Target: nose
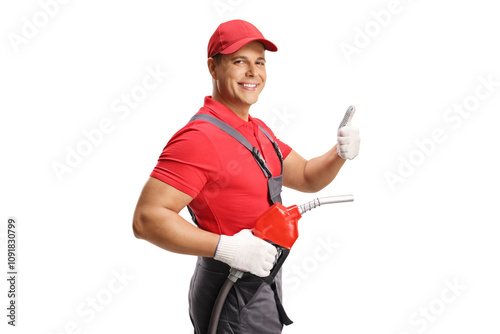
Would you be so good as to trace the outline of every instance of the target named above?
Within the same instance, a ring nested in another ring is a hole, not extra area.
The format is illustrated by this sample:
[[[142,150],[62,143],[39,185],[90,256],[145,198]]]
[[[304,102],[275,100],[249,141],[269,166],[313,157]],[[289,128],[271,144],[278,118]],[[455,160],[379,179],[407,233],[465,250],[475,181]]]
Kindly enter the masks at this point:
[[[250,77],[254,77],[256,73],[256,68],[255,64],[250,63],[247,68],[246,75],[246,76]]]

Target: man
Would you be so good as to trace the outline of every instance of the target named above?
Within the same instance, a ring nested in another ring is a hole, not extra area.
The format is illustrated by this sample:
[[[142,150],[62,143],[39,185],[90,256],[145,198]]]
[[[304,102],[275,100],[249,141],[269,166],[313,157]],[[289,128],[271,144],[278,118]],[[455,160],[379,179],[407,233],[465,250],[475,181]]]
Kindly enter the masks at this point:
[[[335,177],[347,158],[352,159],[359,153],[359,131],[349,124],[338,131],[338,144],[325,154],[308,161],[275,137],[271,130],[261,121],[250,116],[249,109],[257,100],[266,83],[266,68],[265,51],[277,51],[277,47],[265,38],[256,27],[246,21],[234,20],[220,24],[209,41],[207,66],[213,81],[213,94],[205,98],[204,105],[191,121],[171,138],[160,157],[138,200],[133,222],[134,235],[169,251],[198,256],[198,261],[191,283],[189,295],[190,315],[196,333],[206,333],[213,304],[231,266],[246,272],[233,288],[227,299],[219,322],[218,333],[280,333],[286,320],[283,310],[279,311],[281,294],[281,277],[277,274],[275,287],[259,279],[270,274],[277,251],[274,246],[252,235],[250,230],[256,220],[271,204],[280,200],[281,185],[303,192],[316,192],[328,185]],[[197,227],[182,218],[178,213],[188,205],[196,220]]]

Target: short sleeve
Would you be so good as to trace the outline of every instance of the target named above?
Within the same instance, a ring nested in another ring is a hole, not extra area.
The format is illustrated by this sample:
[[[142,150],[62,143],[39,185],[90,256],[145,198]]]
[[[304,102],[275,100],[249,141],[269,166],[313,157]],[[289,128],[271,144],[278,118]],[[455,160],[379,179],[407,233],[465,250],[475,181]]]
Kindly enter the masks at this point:
[[[284,143],[280,140],[276,138],[276,141],[279,147],[283,157],[283,159],[287,159],[286,158],[292,150],[292,148],[288,145]]]
[[[206,184],[217,180],[221,169],[219,161],[213,145],[204,133],[198,130],[186,126],[174,135],[168,142],[160,156],[157,163],[150,176],[160,180],[172,186],[178,190],[194,198],[196,197]]]

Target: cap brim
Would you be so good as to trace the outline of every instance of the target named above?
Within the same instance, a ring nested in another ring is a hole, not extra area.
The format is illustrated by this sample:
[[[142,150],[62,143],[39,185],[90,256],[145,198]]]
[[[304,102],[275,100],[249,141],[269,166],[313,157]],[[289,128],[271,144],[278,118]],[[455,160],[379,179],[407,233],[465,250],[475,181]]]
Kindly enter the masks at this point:
[[[278,49],[276,45],[268,40],[264,39],[254,38],[245,38],[247,39],[242,39],[229,46],[220,52],[222,54],[231,54],[236,52],[243,47],[249,43],[254,41],[258,41],[262,43],[264,45],[265,49],[272,52],[276,52]]]

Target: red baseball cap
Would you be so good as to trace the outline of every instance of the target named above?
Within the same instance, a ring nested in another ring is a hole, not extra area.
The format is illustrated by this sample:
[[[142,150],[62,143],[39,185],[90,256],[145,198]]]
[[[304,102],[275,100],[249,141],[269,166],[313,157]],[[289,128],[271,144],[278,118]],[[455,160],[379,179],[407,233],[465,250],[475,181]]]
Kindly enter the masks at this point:
[[[232,20],[221,24],[220,24],[210,39],[208,46],[208,58],[212,57],[220,53],[223,54],[230,54],[234,53],[250,42],[254,41],[258,41],[262,42],[266,50],[274,52],[278,50],[275,44],[264,38],[261,32],[253,25],[247,21],[239,20]]]

